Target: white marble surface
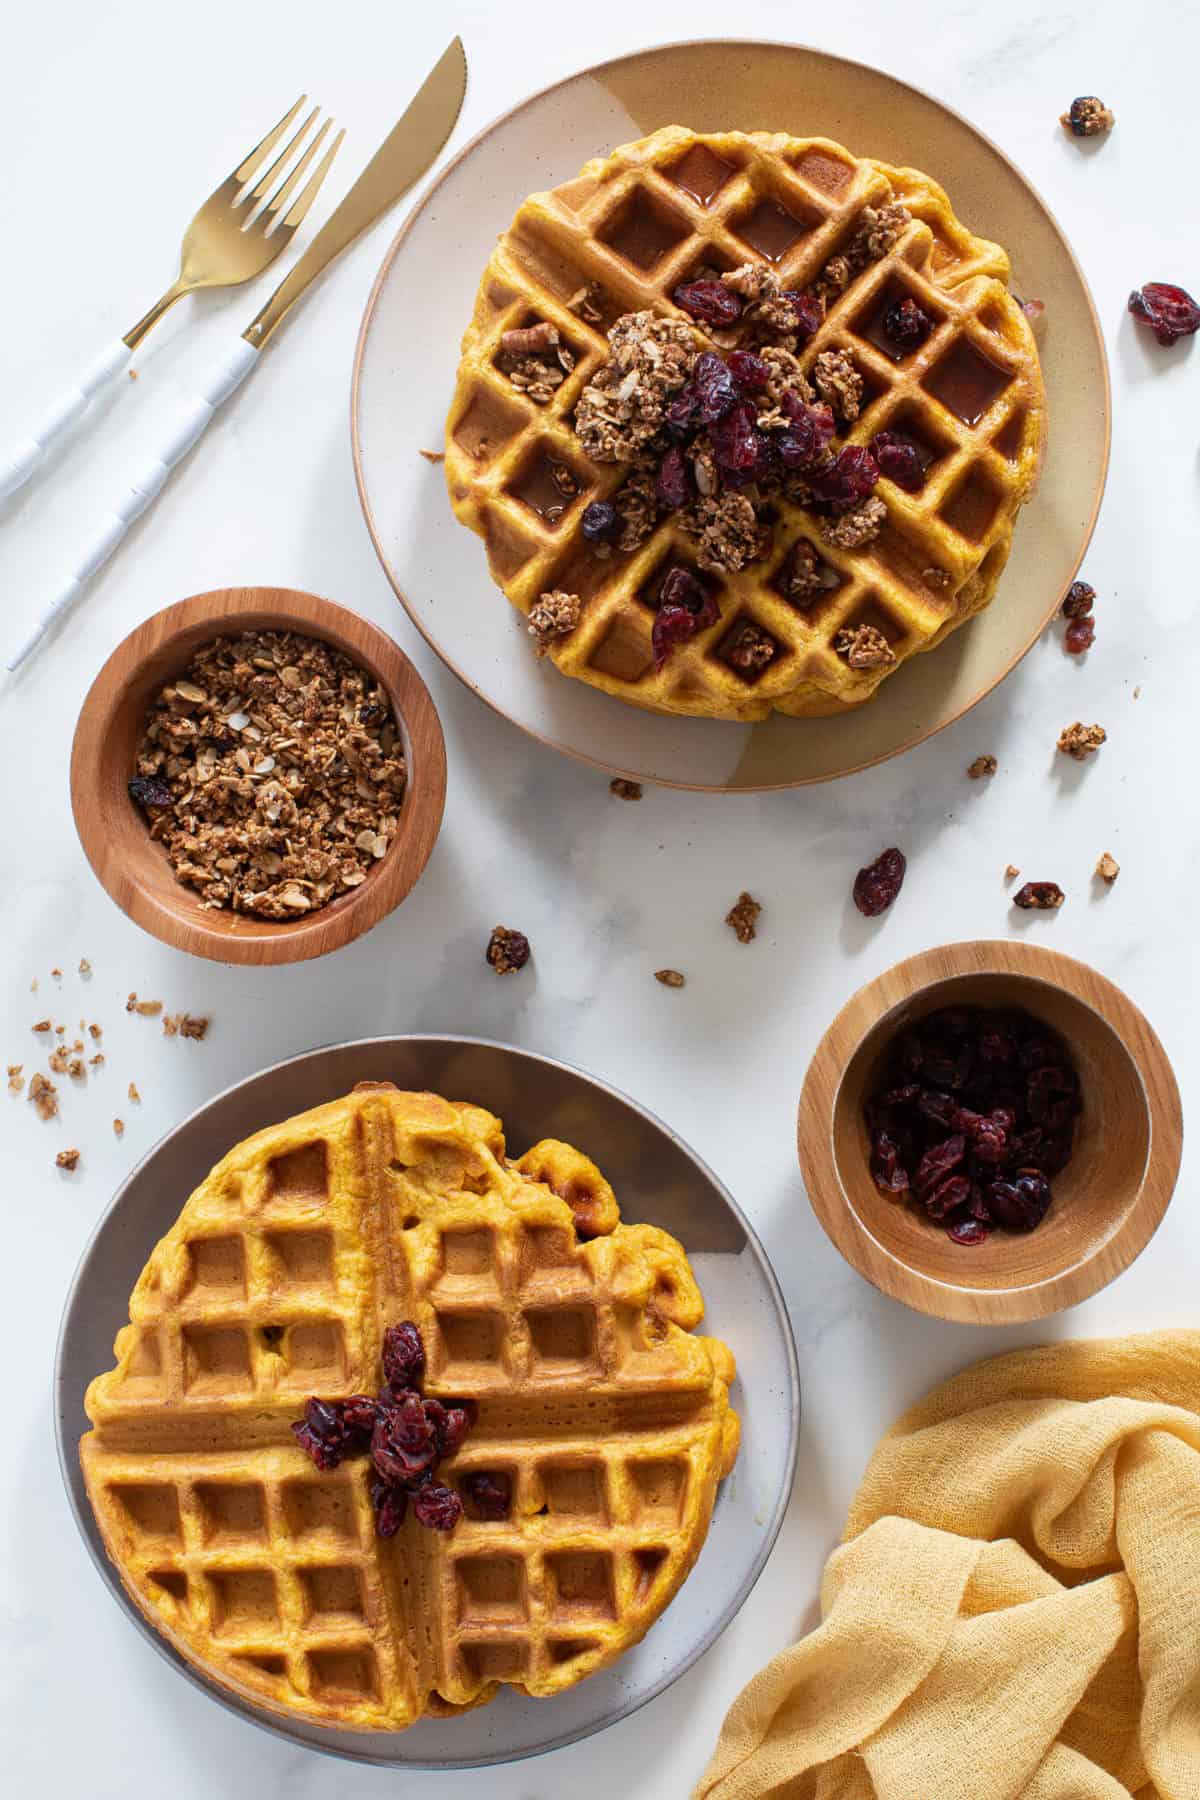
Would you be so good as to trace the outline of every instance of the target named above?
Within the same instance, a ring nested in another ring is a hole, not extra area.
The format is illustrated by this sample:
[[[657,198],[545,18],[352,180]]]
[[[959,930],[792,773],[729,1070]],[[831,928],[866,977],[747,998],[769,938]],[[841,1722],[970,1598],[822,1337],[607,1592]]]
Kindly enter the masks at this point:
[[[1097,648],[1077,666],[1049,639],[968,719],[914,753],[846,784],[757,800],[648,792],[640,807],[610,799],[604,778],[531,745],[457,686],[416,639],[377,566],[355,500],[346,422],[350,361],[361,306],[395,220],[350,252],[131,539],[52,650],[0,696],[5,805],[0,901],[4,1061],[36,1062],[35,1018],[100,1019],[108,1062],[49,1126],[8,1095],[1,1138],[6,1259],[0,1484],[4,1549],[0,1745],[11,1792],[319,1797],[440,1793],[503,1800],[683,1795],[700,1771],[725,1708],[751,1671],[813,1619],[817,1578],[873,1441],[898,1410],[967,1359],[1024,1341],[1194,1323],[1199,1236],[1186,1162],[1176,1203],[1142,1260],[1106,1293],[1045,1325],[994,1332],[937,1325],[881,1298],[842,1263],[811,1217],[794,1162],[792,1114],[809,1053],[850,991],[901,956],[949,939],[1022,931],[1094,963],[1126,988],[1162,1033],[1188,1101],[1199,1071],[1189,1038],[1197,968],[1193,907],[1177,895],[1199,851],[1189,768],[1194,730],[1197,350],[1157,351],[1122,312],[1129,286],[1156,277],[1197,286],[1191,174],[1197,15],[1180,0],[1138,13],[1121,0],[1080,8],[1014,0],[1004,9],[909,0],[808,9],[761,0],[570,9],[530,0],[516,10],[454,0],[437,9],[301,0],[258,25],[229,0],[192,12],[65,0],[6,18],[0,190],[3,431],[10,435],[169,280],[175,239],[189,207],[294,93],[309,86],[351,130],[332,187],[346,186],[454,28],[466,38],[473,79],[455,144],[535,85],[644,41],[726,32],[799,37],[886,65],[968,114],[1029,173],[1071,236],[1095,291],[1113,360],[1116,435],[1108,495],[1086,571],[1100,592]],[[119,1615],[75,1539],[55,1467],[47,1396],[61,1300],[82,1244],[120,1177],[162,1132],[222,1086],[285,1055],[329,1039],[420,1028],[484,1033],[567,1057],[629,1089],[678,1128],[728,1181],[760,1228],[792,1305],[805,1390],[803,1445],[795,1499],[767,1575],[724,1640],[668,1695],[612,1731],[537,1763],[476,1775],[398,1777],[294,1751],[228,1716],[175,1677]],[[444,830],[424,879],[406,905],[364,940],[322,963],[258,973],[189,961],[142,934],[113,907],[82,862],[69,815],[66,766],[77,705],[102,659],[135,621],[184,593],[254,580],[296,585],[341,599],[391,629],[428,678],[446,726],[452,777]],[[140,376],[23,496],[0,511],[2,630],[13,634],[65,561],[147,421],[254,309],[243,294],[181,307],[138,359]],[[903,898],[882,922],[862,922],[847,898],[854,869],[891,841],[911,857]],[[206,1043],[163,1042],[155,1023],[123,1012],[129,989],[214,1016]],[[1099,92],[1119,114],[1116,135],[1096,150],[1067,142],[1054,120],[1076,92]],[[515,980],[494,980],[479,953],[497,918],[530,934],[536,962]],[[1067,888],[1061,915],[1014,915],[1001,878],[1006,861]],[[1056,732],[1076,716],[1106,724],[1110,744],[1083,770],[1053,756]],[[758,942],[743,949],[720,921],[743,885],[766,905]],[[1123,864],[1116,888],[1097,894],[1089,873],[1104,848]],[[991,784],[968,784],[964,765],[983,750],[1001,759]],[[664,963],[689,972],[683,993],[650,979]],[[64,1144],[84,1152],[74,1177],[52,1167]]]

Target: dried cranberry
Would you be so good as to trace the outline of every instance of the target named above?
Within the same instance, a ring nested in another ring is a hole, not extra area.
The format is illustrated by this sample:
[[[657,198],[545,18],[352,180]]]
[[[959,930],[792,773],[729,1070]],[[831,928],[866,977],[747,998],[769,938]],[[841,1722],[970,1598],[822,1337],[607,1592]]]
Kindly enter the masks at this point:
[[[1096,596],[1094,587],[1084,581],[1076,580],[1071,585],[1063,602],[1061,610],[1064,617],[1076,619],[1092,612]]]
[[[398,1392],[418,1386],[423,1376],[425,1365],[425,1353],[419,1328],[411,1321],[404,1321],[386,1328],[382,1348],[383,1373],[388,1385]]]
[[[925,467],[916,444],[910,439],[898,433],[887,431],[875,434],[869,447],[881,474],[906,491],[917,492],[923,487],[925,480]]]
[[[879,478],[879,468],[870,451],[865,446],[849,445],[842,449],[831,467],[813,476],[810,485],[815,498],[829,507],[834,514],[845,513],[871,494]]]
[[[1044,1218],[1052,1201],[1051,1189],[1044,1173],[1036,1168],[1019,1169],[1013,1181],[998,1180],[992,1183],[988,1194],[990,1210],[997,1223],[1012,1231],[1032,1231]]]
[[[751,403],[743,401],[712,422],[710,433],[714,458],[722,472],[756,469],[761,457],[756,411]]]
[[[807,404],[793,389],[786,389],[781,396],[781,407],[791,422],[789,431],[781,436],[780,455],[786,466],[799,469],[807,469],[818,461],[834,433],[835,423],[832,411],[827,405],[814,406]],[[784,450],[783,439],[788,441]]]
[[[1170,347],[1182,337],[1194,334],[1200,326],[1200,307],[1183,288],[1163,283],[1149,283],[1131,293],[1128,304],[1130,313],[1148,323],[1159,345]]]
[[[919,1095],[917,1105],[921,1114],[926,1118],[949,1129],[958,1129],[960,1110],[957,1103],[951,1095],[932,1089],[922,1089]]]
[[[375,1469],[385,1480],[395,1483],[409,1482],[432,1467],[438,1453],[434,1425],[427,1419],[420,1395],[410,1392],[382,1402],[371,1442],[371,1454]]]
[[[128,781],[128,791],[134,802],[145,808],[159,808],[171,806],[173,798],[169,785],[162,777],[136,775]]]
[[[656,483],[656,497],[660,506],[667,511],[676,511],[686,504],[690,496],[688,466],[681,447],[675,446],[668,450],[659,467]]]
[[[414,1516],[421,1525],[440,1531],[452,1531],[463,1515],[463,1505],[458,1495],[452,1490],[443,1485],[431,1482],[417,1489],[412,1498]]]
[[[693,318],[719,329],[731,329],[741,317],[742,301],[734,291],[719,280],[701,280],[676,287],[673,296],[675,303]]]
[[[1061,906],[1065,900],[1065,895],[1058,883],[1047,881],[1025,883],[1013,896],[1013,904],[1022,909],[1052,910]]]
[[[593,543],[611,543],[620,533],[622,521],[616,507],[608,501],[595,501],[588,505],[581,517],[581,531],[586,541]]]
[[[896,847],[884,849],[875,862],[859,870],[853,885],[852,894],[855,906],[864,917],[878,916],[892,905],[901,889],[907,866],[905,857]]]
[[[395,1535],[406,1517],[409,1500],[407,1489],[373,1478],[371,1485],[371,1499],[376,1515],[376,1531],[381,1538],[388,1539]]]
[[[871,1171],[877,1187],[884,1193],[897,1193],[906,1192],[910,1185],[909,1176],[900,1159],[899,1147],[894,1139],[888,1132],[881,1130],[873,1135],[872,1146]]]
[[[970,1076],[973,1062],[973,1047],[969,1044],[946,1044],[940,1043],[927,1047],[924,1073],[929,1080],[944,1089],[959,1090],[963,1088]]]
[[[1078,655],[1085,653],[1094,642],[1096,633],[1095,622],[1091,616],[1085,616],[1073,620],[1068,626],[1064,635],[1064,647],[1069,654]]]
[[[989,1224],[970,1214],[947,1221],[946,1228],[949,1236],[957,1243],[963,1245],[974,1245],[984,1242],[990,1234]]]
[[[511,1508],[511,1478],[504,1472],[473,1471],[462,1475],[460,1483],[471,1518],[488,1522],[495,1522],[508,1518]]]
[[[783,290],[778,297],[779,301],[787,303],[791,309],[795,327],[801,343],[806,342],[816,333],[824,319],[824,306],[816,295],[800,290]]]
[[[911,296],[889,304],[883,315],[882,324],[883,333],[893,345],[908,352],[913,350],[925,342],[933,328],[933,321]]]
[[[714,352],[704,352],[697,359],[693,373],[700,417],[706,425],[711,425],[737,404],[739,397],[728,365]]]
[[[710,605],[711,598],[708,591],[692,572],[681,565],[674,565],[666,574],[659,589],[658,602],[660,608],[682,606],[695,615],[702,613]]]
[[[307,1401],[303,1420],[292,1424],[297,1440],[318,1468],[326,1471],[338,1467],[345,1456],[362,1453],[369,1446],[377,1412],[376,1404],[370,1397],[358,1395],[345,1400],[324,1401],[314,1396]]]
[[[733,350],[728,357],[728,366],[735,383],[742,393],[759,392],[767,387],[772,373],[770,366],[764,359],[752,352],[744,350]]]
[[[687,569],[677,565],[669,571],[659,590],[659,602],[652,632],[652,647],[656,669],[661,670],[673,650],[701,630],[716,622],[719,615],[715,599]]]
[[[469,1431],[471,1422],[468,1413],[463,1407],[452,1404],[448,1406],[433,1398],[426,1398],[423,1404],[426,1418],[434,1430],[437,1458],[452,1456],[461,1445]]]
[[[972,1183],[966,1175],[954,1174],[944,1179],[925,1195],[923,1203],[929,1216],[939,1220],[967,1205],[971,1197]]]
[[[924,1152],[917,1167],[914,1184],[918,1197],[923,1198],[948,1175],[956,1171],[963,1162],[966,1152],[966,1139],[961,1133],[955,1133],[933,1145]]]
[[[1002,1126],[992,1120],[984,1119],[973,1135],[974,1156],[977,1161],[986,1164],[999,1164],[1004,1161],[1009,1149],[1009,1134]]]
[[[901,1107],[908,1106],[918,1099],[921,1090],[917,1082],[907,1082],[889,1090],[881,1096],[884,1105]]]

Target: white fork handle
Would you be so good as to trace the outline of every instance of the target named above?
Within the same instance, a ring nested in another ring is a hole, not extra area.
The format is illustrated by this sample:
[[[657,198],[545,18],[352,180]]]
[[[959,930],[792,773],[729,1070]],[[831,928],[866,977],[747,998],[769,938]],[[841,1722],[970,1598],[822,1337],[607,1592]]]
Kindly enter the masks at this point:
[[[91,362],[74,387],[62,394],[45,414],[31,435],[18,442],[8,454],[0,460],[0,499],[12,493],[25,483],[46,452],[70,430],[96,397],[129,363],[132,353],[123,341],[119,339],[109,345]]]
[[[212,370],[200,394],[186,401],[164,432],[163,439],[141,469],[135,474],[110,512],[104,517],[72,572],[54,594],[27,640],[7,663],[10,670],[18,668],[43,637],[59,614],[76,600],[88,580],[105,564],[131,525],[158,494],[171,473],[211,423],[217,408],[233,393],[257,362],[259,352],[241,337]]]

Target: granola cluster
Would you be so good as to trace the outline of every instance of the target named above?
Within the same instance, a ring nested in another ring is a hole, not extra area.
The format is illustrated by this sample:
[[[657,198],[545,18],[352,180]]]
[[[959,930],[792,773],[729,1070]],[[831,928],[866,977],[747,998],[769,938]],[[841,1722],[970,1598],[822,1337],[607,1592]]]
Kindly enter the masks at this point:
[[[578,624],[581,614],[581,599],[560,589],[543,593],[530,610],[527,621],[528,632],[535,638],[538,657],[545,656],[556,639],[569,635]]]
[[[1083,761],[1093,754],[1105,743],[1107,736],[1105,729],[1098,724],[1085,725],[1077,720],[1061,732],[1057,742],[1057,749],[1077,761]]]
[[[679,514],[681,526],[696,542],[698,562],[703,569],[737,571],[765,555],[769,542],[769,531],[759,521],[753,503],[743,494],[727,489],[710,496],[700,496]]]
[[[876,627],[866,623],[840,628],[834,638],[835,653],[843,656],[852,669],[867,670],[888,665],[896,660],[886,636]]]
[[[610,356],[583,390],[576,410],[575,427],[584,451],[595,463],[636,462],[647,452],[661,430],[668,401],[687,381],[699,349],[695,332],[684,321],[662,318],[649,311],[623,315],[609,331]]]
[[[263,632],[215,639],[197,651],[184,676],[164,686],[150,709],[129,791],[147,815],[152,837],[163,845],[178,880],[198,890],[204,905],[279,920],[300,917],[361,884],[395,837],[406,784],[405,760],[390,702],[383,688],[341,652],[320,641],[289,632]]]

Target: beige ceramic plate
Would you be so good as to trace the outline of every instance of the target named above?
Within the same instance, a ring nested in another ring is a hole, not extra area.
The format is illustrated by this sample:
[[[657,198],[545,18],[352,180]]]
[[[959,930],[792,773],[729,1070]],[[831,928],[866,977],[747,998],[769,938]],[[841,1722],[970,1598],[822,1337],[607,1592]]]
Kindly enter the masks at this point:
[[[599,66],[529,99],[490,127],[453,162],[404,225],[379,272],[361,328],[353,376],[352,425],[356,473],[366,518],[383,565],[410,617],[450,669],[497,711],[554,748],[631,778],[701,789],[762,791],[829,779],[892,757],[944,727],[985,696],[1036,641],[1078,567],[1097,516],[1109,455],[1109,383],[1102,337],[1087,285],[1061,232],[1039,197],[1001,152],[957,114],[906,84],[862,65],[800,47],[723,41],[667,46]],[[1010,249],[1014,292],[1046,301],[1041,347],[1049,402],[1050,442],[1040,489],[1017,523],[1013,552],[992,607],[932,654],[916,657],[887,682],[871,704],[842,719],[794,720],[778,716],[754,725],[655,716],[563,677],[533,656],[523,623],[489,578],[482,542],[452,519],[440,466],[422,463],[419,449],[440,447],[463,332],[493,243],[526,195],[569,179],[592,156],[674,122],[704,131],[765,129],[833,137],[857,153],[917,166],[944,184],[963,222]]]

